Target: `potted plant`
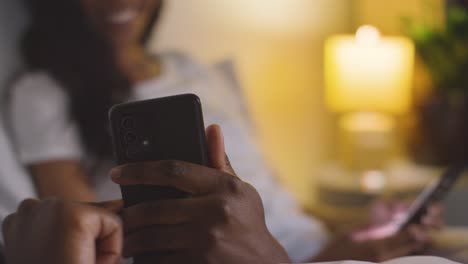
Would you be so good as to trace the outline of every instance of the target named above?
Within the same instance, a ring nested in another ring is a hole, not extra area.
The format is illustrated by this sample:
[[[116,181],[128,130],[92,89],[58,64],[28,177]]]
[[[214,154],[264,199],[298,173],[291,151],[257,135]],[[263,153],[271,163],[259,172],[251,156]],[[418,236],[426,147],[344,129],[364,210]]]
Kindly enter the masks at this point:
[[[468,24],[468,9],[462,5],[449,5],[444,25],[440,27],[419,24],[409,19],[404,20],[408,35],[414,40],[417,53],[421,61],[426,67],[432,81],[431,93],[422,100],[416,104],[417,125],[411,136],[410,147],[413,158],[418,162],[433,165],[445,165],[455,162],[468,162]]]

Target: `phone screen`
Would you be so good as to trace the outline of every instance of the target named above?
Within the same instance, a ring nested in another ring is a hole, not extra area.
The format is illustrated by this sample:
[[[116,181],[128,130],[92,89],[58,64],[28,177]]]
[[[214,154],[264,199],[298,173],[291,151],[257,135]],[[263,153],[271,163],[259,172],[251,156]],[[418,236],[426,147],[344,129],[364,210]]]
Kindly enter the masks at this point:
[[[424,214],[426,213],[427,207],[431,205],[432,203],[441,201],[450,190],[451,190],[455,183],[465,170],[465,166],[460,165],[456,165],[448,168],[439,178],[433,180],[423,191],[416,199],[411,205],[407,213],[399,220],[397,224],[400,230],[404,228],[413,223],[419,223]]]

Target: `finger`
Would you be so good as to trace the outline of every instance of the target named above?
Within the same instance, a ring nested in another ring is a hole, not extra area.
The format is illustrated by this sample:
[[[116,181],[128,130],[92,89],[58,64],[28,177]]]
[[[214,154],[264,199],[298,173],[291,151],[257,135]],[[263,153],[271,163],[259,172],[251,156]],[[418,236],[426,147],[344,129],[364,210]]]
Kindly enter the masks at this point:
[[[432,229],[436,229],[436,230],[440,229],[444,226],[445,222],[444,221],[441,217],[436,217],[426,216],[424,217],[423,217],[421,222],[424,227]]]
[[[219,125],[210,125],[206,130],[207,144],[209,160],[211,166],[216,169],[223,170],[226,164],[225,157],[225,150],[223,134]]]
[[[432,205],[428,208],[428,215],[433,216],[439,216],[439,217],[443,215],[444,213],[444,207],[440,204],[437,203]]]
[[[13,237],[12,234],[14,234],[16,220],[17,214],[15,213],[7,216],[3,221],[2,228],[2,232],[4,237],[4,241],[7,242]]]
[[[204,194],[217,191],[228,181],[233,177],[225,172],[195,164],[179,161],[154,161],[148,162],[128,164],[115,168],[111,171],[112,180],[118,184],[123,185],[136,185],[140,184],[162,186],[169,186],[195,195],[200,194]]]
[[[123,201],[121,200],[115,200],[111,201],[107,201],[94,203],[88,203],[86,204],[100,208],[105,209],[112,212],[117,214],[118,213],[123,209],[124,205]]]
[[[197,211],[201,209],[201,202],[197,199],[178,199],[174,200],[161,200],[142,203],[123,209],[121,216],[124,224],[124,228],[126,233],[143,228],[156,225],[175,225],[190,222],[193,218]]]
[[[389,220],[392,216],[389,202],[385,200],[378,200],[373,203],[370,211],[371,213],[371,220],[372,224],[380,224],[385,222]]]
[[[444,209],[440,204],[434,204],[428,208],[427,213],[422,219],[422,223],[424,226],[437,229],[442,227],[444,225],[444,221],[442,215],[443,215]]]
[[[397,213],[405,212],[409,209],[410,205],[410,203],[402,202],[396,202],[393,207],[393,211]]]
[[[220,125],[211,125],[206,129],[207,141],[208,153],[210,161],[211,166],[216,169],[218,169],[231,174],[236,175],[232,167],[226,154],[225,146],[224,141],[224,137]]]
[[[141,203],[124,209],[121,216],[124,224],[124,229],[127,234],[143,228],[146,228],[157,225],[170,225],[193,224],[213,224],[222,223],[232,219],[232,212],[229,205],[227,205],[225,200],[221,199],[214,195],[197,198],[193,198],[170,200],[163,200]]]
[[[427,233],[421,226],[417,225],[412,225],[408,227],[407,231],[411,238],[415,241],[423,243],[427,243],[429,241],[429,237]]]
[[[33,199],[29,198],[31,199],[26,199],[21,202],[19,206],[17,211],[19,215],[29,215],[29,214],[33,209],[35,207],[39,204],[40,204],[40,201],[36,199]]]
[[[113,214],[106,211],[101,211],[100,216],[100,221],[97,223],[100,223],[99,230],[96,237],[96,244],[97,252],[96,256],[97,260],[97,263],[104,264],[114,264],[118,263],[122,255],[123,241],[123,233],[122,226],[121,222],[117,216]]]
[[[184,224],[182,225],[165,225],[155,226],[139,230],[126,235],[124,242],[124,257],[130,257],[137,256],[145,253],[159,251],[164,251],[182,249],[189,247],[191,243],[198,243],[192,239],[195,237],[194,232],[196,232],[196,228]]]

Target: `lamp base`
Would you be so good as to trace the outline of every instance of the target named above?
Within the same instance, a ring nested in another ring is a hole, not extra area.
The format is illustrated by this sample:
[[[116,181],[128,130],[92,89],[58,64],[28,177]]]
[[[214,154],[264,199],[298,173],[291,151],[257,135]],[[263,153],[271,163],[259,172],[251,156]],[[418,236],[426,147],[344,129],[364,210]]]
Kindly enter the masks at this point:
[[[386,164],[392,157],[395,152],[395,144],[396,142],[394,133],[395,125],[395,121],[392,116],[376,112],[354,112],[342,116],[339,121],[339,158],[345,166],[352,170],[363,171],[369,171],[382,170]]]

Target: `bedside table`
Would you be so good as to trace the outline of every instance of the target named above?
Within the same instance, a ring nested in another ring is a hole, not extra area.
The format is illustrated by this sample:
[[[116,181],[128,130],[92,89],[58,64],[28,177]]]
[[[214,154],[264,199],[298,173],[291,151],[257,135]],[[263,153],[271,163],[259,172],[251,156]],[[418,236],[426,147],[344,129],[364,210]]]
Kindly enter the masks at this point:
[[[348,230],[356,226],[360,226],[366,223],[369,215],[369,207],[378,199],[385,199],[406,200],[410,201],[416,197],[433,178],[439,176],[443,170],[439,168],[420,166],[405,160],[396,160],[389,163],[385,170],[361,172],[348,170],[337,163],[330,163],[319,169],[315,175],[315,184],[316,194],[311,211],[314,215],[324,220],[328,223],[335,229],[339,231]]]

